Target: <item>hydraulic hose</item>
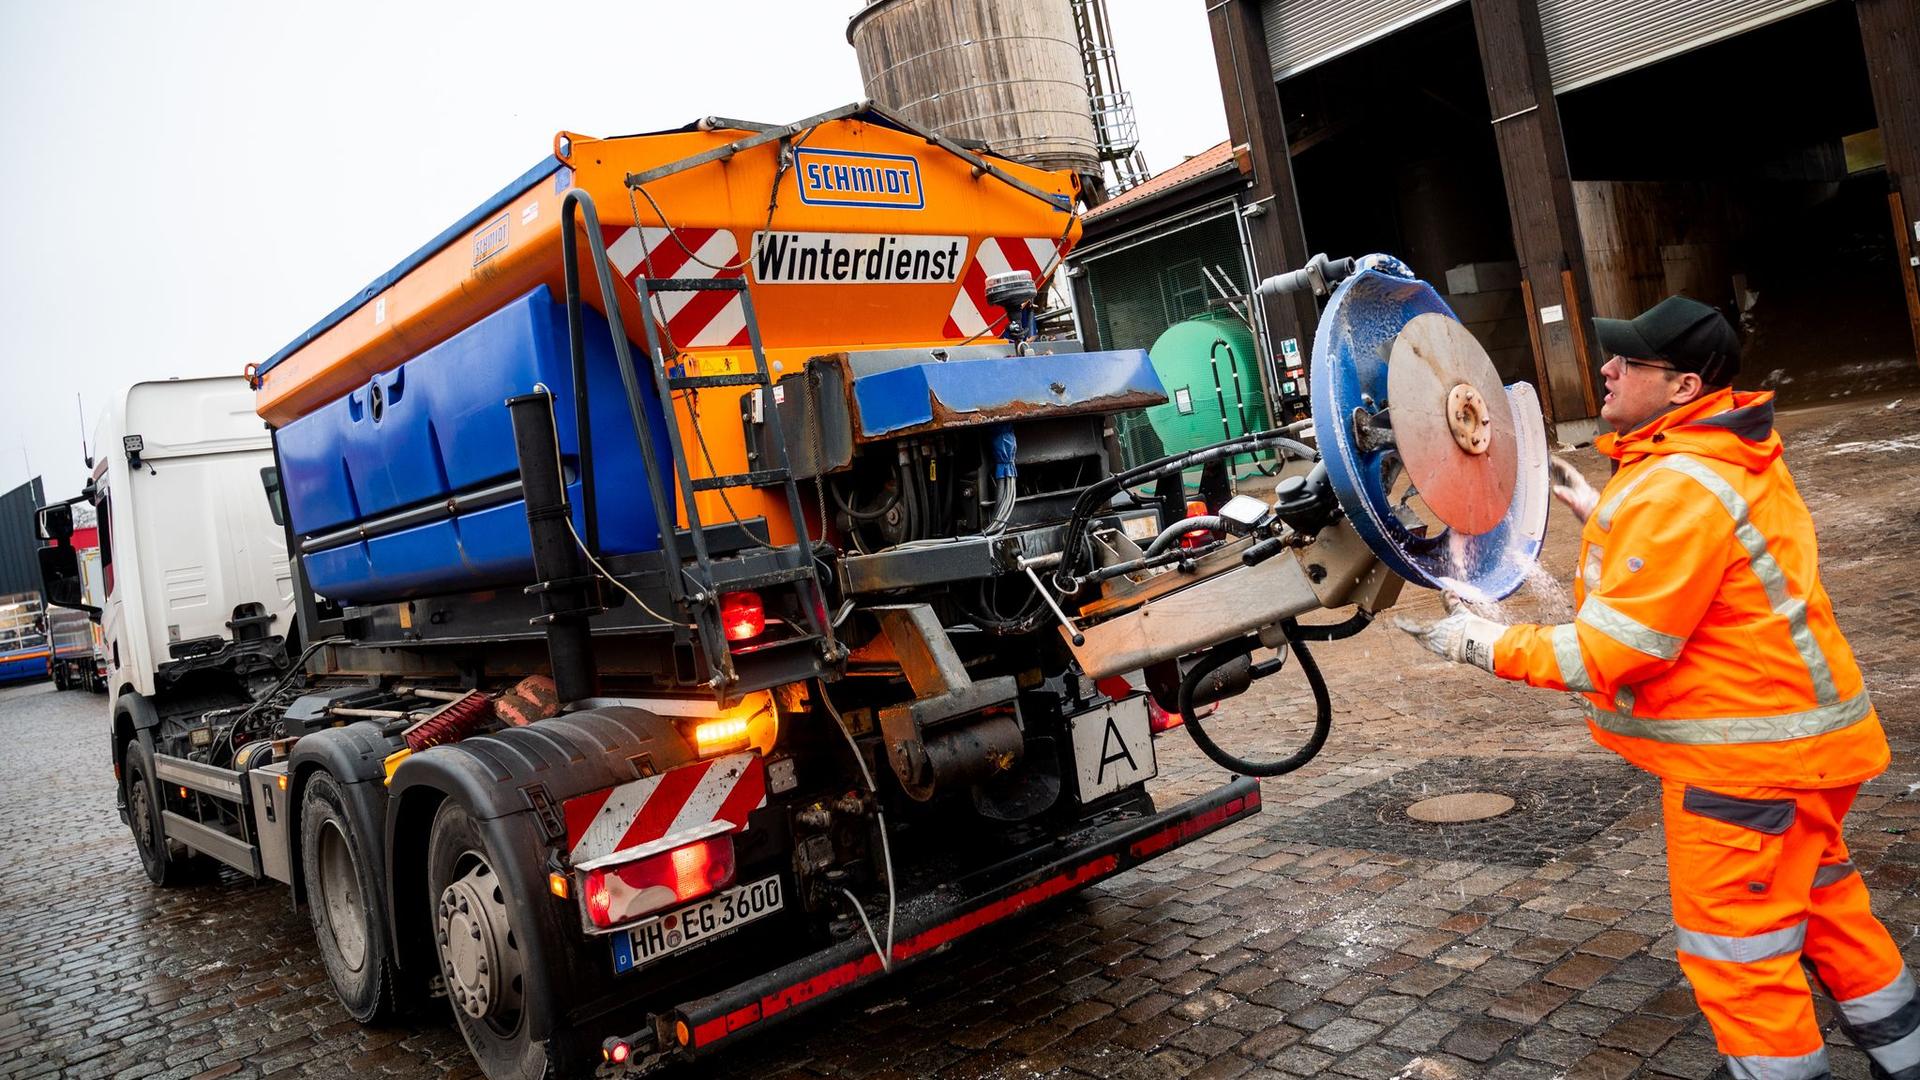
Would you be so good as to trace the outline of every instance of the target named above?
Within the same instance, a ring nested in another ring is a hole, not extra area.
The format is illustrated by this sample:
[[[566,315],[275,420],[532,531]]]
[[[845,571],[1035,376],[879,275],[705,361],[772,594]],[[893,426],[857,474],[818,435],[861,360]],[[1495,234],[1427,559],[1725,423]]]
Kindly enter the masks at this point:
[[[837,485],[829,482],[827,486],[837,508],[855,522],[870,522],[884,518],[900,501],[900,489],[896,487],[885,495],[877,508],[869,510],[860,509],[851,505],[850,501]]]
[[[1313,759],[1322,748],[1330,732],[1332,714],[1330,695],[1323,676],[1298,633],[1301,629],[1294,620],[1284,620],[1281,626],[1313,693],[1316,713],[1313,732],[1299,750],[1286,758],[1269,761],[1254,761],[1238,757],[1221,748],[1206,732],[1193,708],[1194,692],[1204,678],[1231,660],[1249,654],[1259,642],[1251,637],[1225,643],[1209,650],[1182,680],[1178,695],[1178,704],[1185,728],[1199,749],[1216,763],[1237,774],[1256,777],[1275,777],[1295,771]]]
[[[1286,436],[1298,433],[1312,422],[1305,420],[1267,431],[1253,433],[1207,447],[1161,458],[1104,478],[1083,489],[1076,501],[1062,540],[1065,557],[1056,570],[1054,581],[1059,591],[1071,593],[1079,586],[1076,577],[1080,564],[1087,555],[1084,534],[1091,519],[1118,492],[1125,488],[1167,474],[1180,472],[1216,459],[1259,450],[1273,449],[1283,451],[1305,460],[1318,460],[1316,451]]]
[[[1152,558],[1169,548],[1188,532],[1204,529],[1214,532],[1224,532],[1227,528],[1227,521],[1223,516],[1210,514],[1188,517],[1165,528],[1160,533],[1144,552],[1144,557]]]
[[[1375,616],[1370,612],[1357,608],[1352,616],[1342,622],[1330,624],[1293,624],[1287,628],[1289,640],[1295,643],[1310,641],[1330,641],[1341,640],[1353,636],[1370,625]]]

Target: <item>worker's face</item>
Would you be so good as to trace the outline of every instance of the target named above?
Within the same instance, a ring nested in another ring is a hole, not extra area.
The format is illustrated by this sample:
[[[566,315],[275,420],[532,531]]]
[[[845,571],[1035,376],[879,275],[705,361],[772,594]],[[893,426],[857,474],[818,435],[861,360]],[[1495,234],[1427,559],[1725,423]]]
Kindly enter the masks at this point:
[[[1601,369],[1607,393],[1601,407],[1601,416],[1616,433],[1623,434],[1641,426],[1675,406],[1688,402],[1699,396],[1701,385],[1698,375],[1678,372],[1664,362],[1637,359],[1614,355]]]

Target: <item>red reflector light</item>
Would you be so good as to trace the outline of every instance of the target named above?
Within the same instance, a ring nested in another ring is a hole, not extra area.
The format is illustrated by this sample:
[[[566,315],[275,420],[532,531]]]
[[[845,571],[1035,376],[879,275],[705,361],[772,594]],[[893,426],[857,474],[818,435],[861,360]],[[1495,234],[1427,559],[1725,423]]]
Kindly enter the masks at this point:
[[[723,834],[628,863],[592,869],[584,875],[582,895],[588,919],[595,927],[612,927],[704,895],[730,884],[736,871],[732,838]]]
[[[612,1064],[625,1064],[630,1057],[631,1051],[629,1044],[622,1042],[615,1042],[606,1050],[606,1057]]]
[[[721,620],[727,641],[743,641],[759,636],[765,629],[766,620],[763,602],[758,593],[750,591],[723,594],[721,602]]]
[[[1211,541],[1213,537],[1211,530],[1201,528],[1190,530],[1182,535],[1179,541],[1179,545],[1183,550],[1201,546]],[[1203,500],[1189,500],[1186,507],[1187,517],[1207,516],[1209,509]]]
[[[1184,718],[1177,712],[1169,712],[1163,708],[1149,695],[1147,701],[1151,732],[1157,734],[1184,725]],[[1096,688],[1103,694],[1117,702],[1133,695],[1136,690],[1127,679],[1121,676],[1109,676],[1096,681]],[[1208,705],[1196,713],[1202,717],[1210,715],[1217,705]]]

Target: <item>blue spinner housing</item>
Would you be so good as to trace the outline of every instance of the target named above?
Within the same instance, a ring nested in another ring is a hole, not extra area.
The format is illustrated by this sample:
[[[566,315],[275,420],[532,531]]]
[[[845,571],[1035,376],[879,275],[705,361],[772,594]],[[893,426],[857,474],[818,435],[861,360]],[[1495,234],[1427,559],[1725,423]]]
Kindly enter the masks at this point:
[[[579,453],[565,307],[542,285],[465,330],[329,404],[282,427],[276,434],[285,495],[295,534],[303,543],[408,510],[439,505],[518,478],[518,465],[506,399],[546,386],[555,396],[556,424],[576,529],[585,535],[584,502],[576,472]],[[523,500],[515,500],[394,531],[342,540],[304,553],[309,585],[320,595],[345,603],[392,600],[530,581],[533,562]],[[660,548],[660,529],[644,484],[643,460],[604,317],[587,308],[584,328],[600,551],[626,555]],[[670,461],[663,410],[649,379],[641,380],[657,460]]]
[[[1518,475],[1513,498],[1503,521],[1482,536],[1447,529],[1431,535],[1404,520],[1388,493],[1397,452],[1386,448],[1362,449],[1355,444],[1352,419],[1357,409],[1372,413],[1389,406],[1387,366],[1394,340],[1411,320],[1429,312],[1457,318],[1436,292],[1397,258],[1376,254],[1362,258],[1353,273],[1334,291],[1320,320],[1313,349],[1311,391],[1315,429],[1330,480],[1354,529],[1389,568],[1414,584],[1461,593],[1471,600],[1500,600],[1519,589],[1536,564],[1543,541],[1548,512],[1547,447],[1537,394],[1528,383],[1506,386],[1508,407],[1513,410]]]

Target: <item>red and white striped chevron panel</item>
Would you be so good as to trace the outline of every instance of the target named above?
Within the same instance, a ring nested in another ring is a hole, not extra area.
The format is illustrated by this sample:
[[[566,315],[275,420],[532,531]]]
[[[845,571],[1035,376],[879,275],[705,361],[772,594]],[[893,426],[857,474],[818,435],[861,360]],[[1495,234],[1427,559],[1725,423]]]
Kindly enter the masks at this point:
[[[631,285],[639,276],[725,279],[741,277],[745,270],[734,233],[721,228],[604,227],[603,231],[610,263]],[[668,338],[680,348],[707,346],[742,346],[748,344],[744,308],[739,295],[725,292],[669,292],[656,294],[656,309]]]
[[[616,852],[684,834],[690,838],[711,834],[713,822],[726,822],[729,832],[744,828],[749,812],[766,804],[765,768],[762,759],[755,753],[738,753],[676,768],[663,773],[565,801],[563,808],[572,865],[576,867]]]
[[[983,240],[965,272],[944,330],[945,337],[967,338],[983,334],[990,326],[997,327],[1003,315],[999,308],[989,305],[986,299],[986,281],[992,275],[1012,270],[1027,270],[1037,284],[1056,259],[1057,249],[1055,237],[1038,238],[988,238]]]

